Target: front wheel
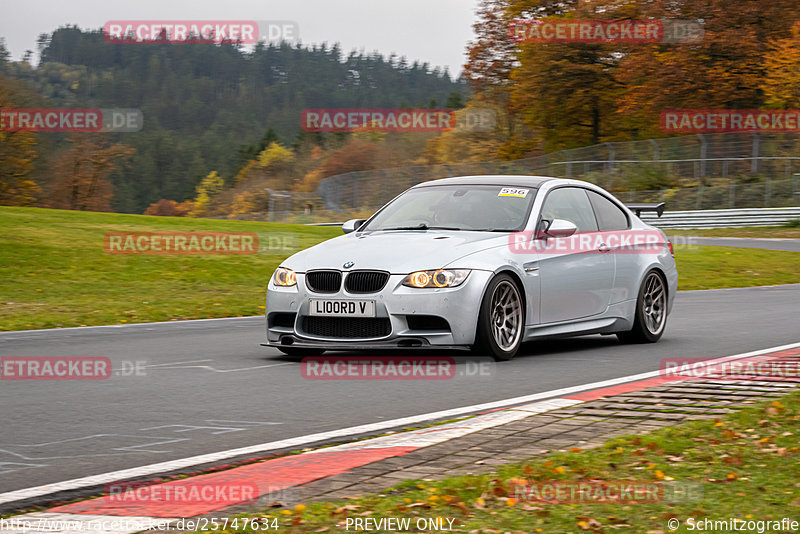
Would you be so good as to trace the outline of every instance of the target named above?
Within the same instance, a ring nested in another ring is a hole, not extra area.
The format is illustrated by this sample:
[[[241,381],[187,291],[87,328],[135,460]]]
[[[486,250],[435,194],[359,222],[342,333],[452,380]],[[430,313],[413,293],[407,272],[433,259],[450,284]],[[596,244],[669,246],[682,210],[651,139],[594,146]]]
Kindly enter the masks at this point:
[[[483,352],[487,352],[497,360],[511,360],[518,351],[522,341],[524,326],[524,311],[523,302],[519,291],[513,279],[508,274],[500,274],[490,282],[482,301],[480,309],[476,334],[476,349]]]
[[[617,333],[618,339],[624,343],[653,343],[659,340],[665,329],[667,314],[667,289],[663,278],[655,271],[650,271],[646,276],[641,286],[638,294],[633,328],[629,331]]]

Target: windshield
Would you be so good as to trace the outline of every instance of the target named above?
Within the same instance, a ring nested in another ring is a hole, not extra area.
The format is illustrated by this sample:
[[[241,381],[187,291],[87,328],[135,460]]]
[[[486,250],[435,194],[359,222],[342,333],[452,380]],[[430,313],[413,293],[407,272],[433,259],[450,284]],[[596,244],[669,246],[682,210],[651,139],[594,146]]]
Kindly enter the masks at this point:
[[[537,189],[529,188],[483,185],[443,185],[411,189],[397,198],[380,211],[360,230],[366,231],[413,230],[439,229],[483,231],[516,231],[524,228]]]

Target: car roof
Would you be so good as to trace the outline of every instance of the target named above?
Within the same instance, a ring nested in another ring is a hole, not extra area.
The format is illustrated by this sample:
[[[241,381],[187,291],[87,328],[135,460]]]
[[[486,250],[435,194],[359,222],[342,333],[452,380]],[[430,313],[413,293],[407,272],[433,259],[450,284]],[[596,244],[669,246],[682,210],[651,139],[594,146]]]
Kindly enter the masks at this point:
[[[477,175],[475,176],[465,176],[439,179],[425,182],[415,185],[414,188],[444,185],[488,185],[517,186],[537,188],[545,182],[559,179],[554,177],[540,176],[516,175]]]

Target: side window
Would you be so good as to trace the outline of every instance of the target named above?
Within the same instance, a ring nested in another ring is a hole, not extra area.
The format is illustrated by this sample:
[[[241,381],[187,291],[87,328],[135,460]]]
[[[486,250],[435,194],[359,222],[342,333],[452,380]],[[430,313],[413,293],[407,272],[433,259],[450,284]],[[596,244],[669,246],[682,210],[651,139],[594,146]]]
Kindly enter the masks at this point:
[[[598,221],[599,227],[601,231],[610,231],[625,230],[629,228],[629,223],[627,215],[615,204],[604,196],[593,191],[586,191],[589,197]]]
[[[590,201],[584,189],[571,187],[562,187],[550,192],[544,202],[542,210],[542,218],[551,221],[555,219],[563,219],[571,222],[577,226],[579,232],[590,232],[597,231],[598,227]]]

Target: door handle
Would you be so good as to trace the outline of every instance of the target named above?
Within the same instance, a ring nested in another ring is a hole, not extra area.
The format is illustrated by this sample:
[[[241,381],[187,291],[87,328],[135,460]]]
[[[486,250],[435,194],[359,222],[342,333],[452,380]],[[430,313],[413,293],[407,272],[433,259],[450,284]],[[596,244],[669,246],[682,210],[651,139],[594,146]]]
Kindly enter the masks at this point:
[[[606,253],[610,251],[611,250],[609,246],[607,244],[603,243],[601,243],[598,249],[600,253]]]
[[[539,267],[538,262],[534,261],[535,262],[530,262],[523,265],[523,267],[526,273],[528,273],[535,272],[539,270]]]

